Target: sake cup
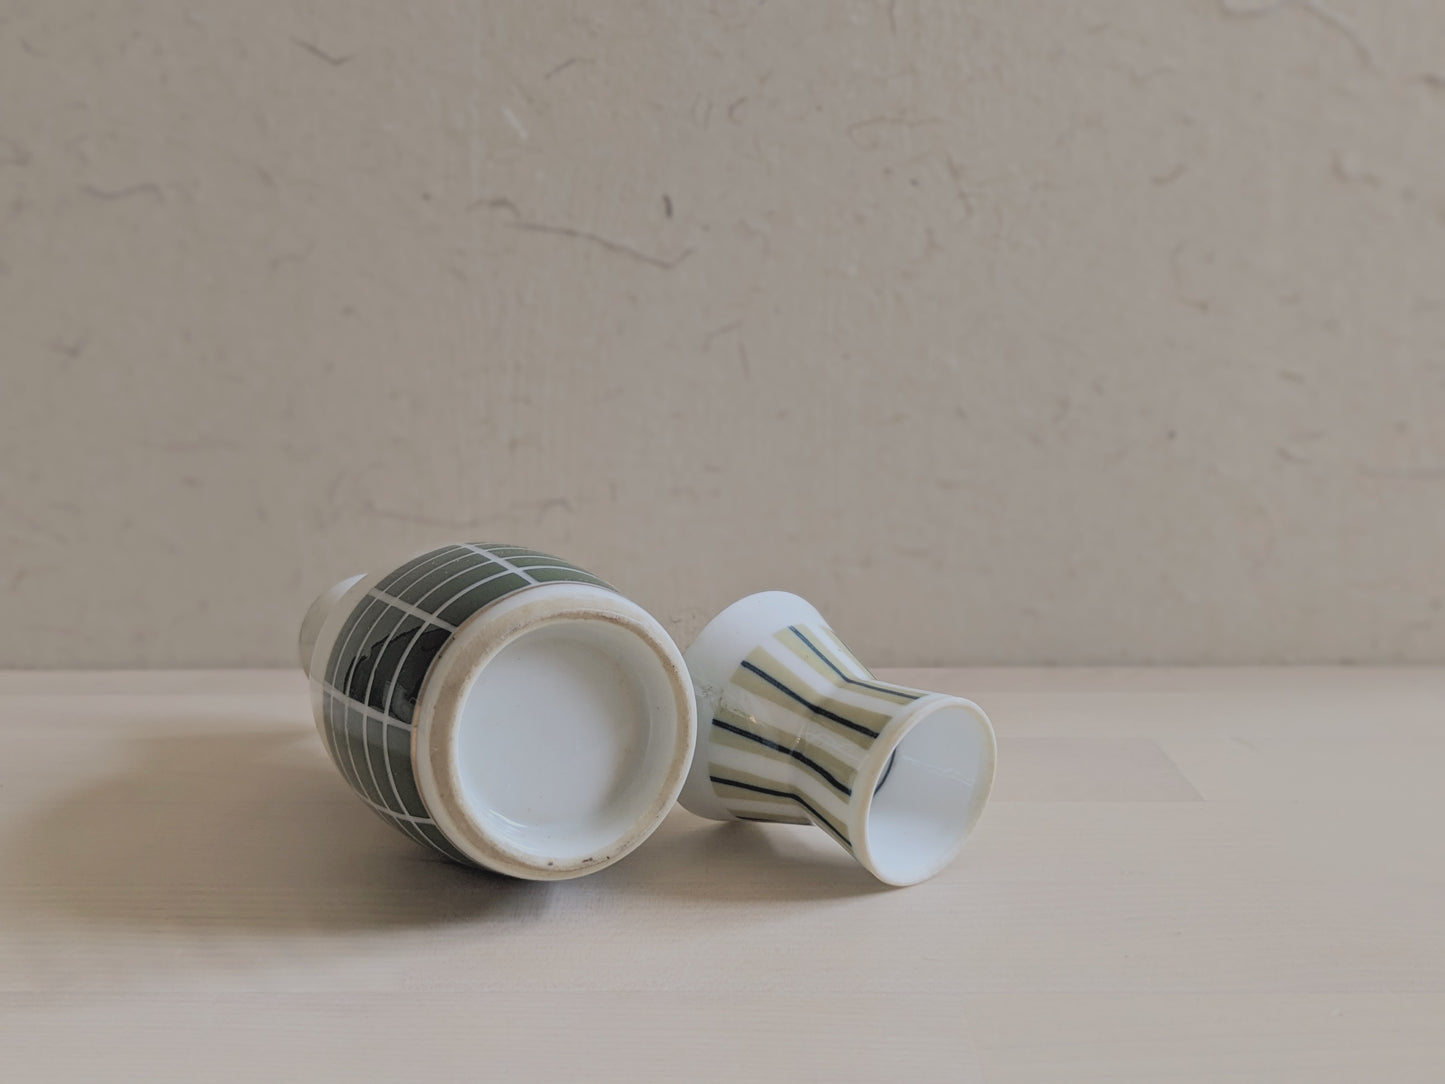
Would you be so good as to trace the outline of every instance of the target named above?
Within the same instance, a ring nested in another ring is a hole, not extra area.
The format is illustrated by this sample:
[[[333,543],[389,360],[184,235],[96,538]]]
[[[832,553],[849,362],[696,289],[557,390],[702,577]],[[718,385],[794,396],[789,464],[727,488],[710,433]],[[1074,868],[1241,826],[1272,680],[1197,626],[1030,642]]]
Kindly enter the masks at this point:
[[[322,741],[343,777],[364,803],[402,833],[454,860],[516,877],[543,880],[574,877],[605,868],[633,850],[661,823],[682,786],[696,737],[694,699],[679,649],[656,620],[601,579],[559,558],[519,546],[457,544],[430,550],[385,573],[351,577],[321,595],[302,621],[299,648]]]
[[[684,655],[693,683],[700,725],[697,750],[679,800],[686,809],[702,817],[814,824],[834,838],[877,878],[892,885],[910,885],[935,875],[955,857],[986,805],[995,772],[996,744],[990,720],[976,703],[956,696],[914,689],[878,680],[851,653],[812,605],[792,593],[766,592],[741,599],[711,621]]]

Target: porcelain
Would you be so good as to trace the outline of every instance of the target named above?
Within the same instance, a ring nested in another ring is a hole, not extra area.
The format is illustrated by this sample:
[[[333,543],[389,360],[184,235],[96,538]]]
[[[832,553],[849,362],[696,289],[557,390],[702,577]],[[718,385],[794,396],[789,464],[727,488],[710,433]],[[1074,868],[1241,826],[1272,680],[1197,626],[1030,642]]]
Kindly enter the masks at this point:
[[[874,875],[890,885],[909,885],[931,877],[953,860],[986,805],[995,772],[996,743],[989,717],[971,700],[880,682],[851,654],[812,605],[794,594],[767,592],[741,599],[708,624],[685,654],[695,693],[700,727],[697,750],[679,801],[692,813],[717,820],[742,819],[818,825]]]
[[[369,807],[404,834],[452,859],[523,879],[562,879],[603,869],[632,851],[661,823],[683,784],[696,736],[694,700],[680,651],[651,615],[593,575],[554,556],[517,546],[456,544],[429,551],[384,574],[363,575],[340,582],[315,601],[303,622],[298,645],[323,743],[347,782]]]

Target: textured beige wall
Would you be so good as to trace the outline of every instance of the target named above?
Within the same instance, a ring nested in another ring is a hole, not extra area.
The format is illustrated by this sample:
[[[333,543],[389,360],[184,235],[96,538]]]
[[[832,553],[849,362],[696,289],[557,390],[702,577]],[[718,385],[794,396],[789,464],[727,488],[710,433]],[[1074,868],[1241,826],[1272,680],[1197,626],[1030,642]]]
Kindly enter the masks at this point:
[[[1434,0],[786,3],[129,3],[0,1],[0,592],[0,665],[289,664],[295,624],[314,591],[380,559],[450,538],[519,540],[563,553],[613,578],[686,639],[715,608],[754,588],[787,586],[815,600],[871,662],[1445,660],[1445,7]]]

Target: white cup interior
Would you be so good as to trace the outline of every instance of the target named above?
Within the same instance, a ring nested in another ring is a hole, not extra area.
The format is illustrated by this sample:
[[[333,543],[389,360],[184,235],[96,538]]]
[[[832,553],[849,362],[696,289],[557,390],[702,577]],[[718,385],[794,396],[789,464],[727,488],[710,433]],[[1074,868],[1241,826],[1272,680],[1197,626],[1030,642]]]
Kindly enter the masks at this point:
[[[534,626],[508,642],[478,671],[463,697],[453,747],[454,767],[463,803],[488,834],[540,866],[609,860],[611,850],[633,832],[666,787],[678,744],[675,685],[654,647],[629,627],[604,620],[567,620]]]
[[[867,812],[866,845],[859,856],[879,878],[893,884],[914,884],[936,874],[957,854],[985,806],[993,779],[996,756],[994,736],[987,719],[970,704],[954,700],[945,703],[920,718],[900,739],[879,781]]]

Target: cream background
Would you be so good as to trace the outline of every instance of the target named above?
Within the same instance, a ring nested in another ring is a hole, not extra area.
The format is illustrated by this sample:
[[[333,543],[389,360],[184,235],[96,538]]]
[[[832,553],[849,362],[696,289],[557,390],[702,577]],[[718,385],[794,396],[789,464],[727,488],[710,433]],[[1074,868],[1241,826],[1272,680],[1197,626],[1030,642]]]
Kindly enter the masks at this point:
[[[1417,2],[773,3],[109,3],[0,1],[0,593],[0,665],[287,665],[304,605],[334,578],[450,538],[514,540],[556,550],[612,578],[686,640],[711,612],[746,591],[780,585],[809,596],[872,663],[1443,661],[1445,649],[1445,5]]]

